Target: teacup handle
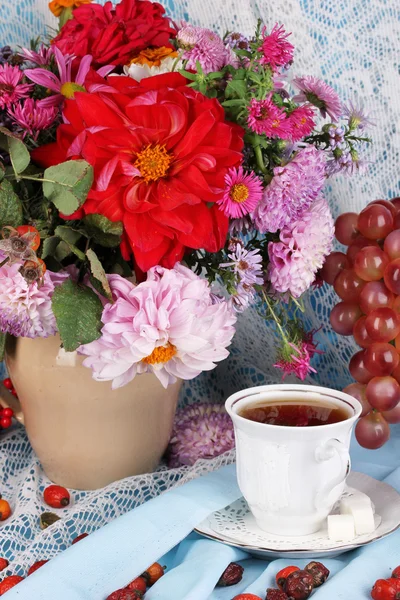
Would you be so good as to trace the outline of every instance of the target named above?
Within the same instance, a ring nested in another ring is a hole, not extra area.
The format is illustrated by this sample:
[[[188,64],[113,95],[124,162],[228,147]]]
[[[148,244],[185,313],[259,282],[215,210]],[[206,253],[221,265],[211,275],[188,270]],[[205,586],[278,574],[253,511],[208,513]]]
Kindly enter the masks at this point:
[[[351,468],[351,461],[349,451],[345,444],[336,439],[332,439],[317,448],[315,454],[315,458],[318,463],[326,461],[334,457],[336,453],[339,455],[341,462],[341,467],[339,475],[332,481],[323,486],[318,492],[315,501],[316,510],[325,510],[330,508],[331,504],[328,499],[331,491],[345,480]]]

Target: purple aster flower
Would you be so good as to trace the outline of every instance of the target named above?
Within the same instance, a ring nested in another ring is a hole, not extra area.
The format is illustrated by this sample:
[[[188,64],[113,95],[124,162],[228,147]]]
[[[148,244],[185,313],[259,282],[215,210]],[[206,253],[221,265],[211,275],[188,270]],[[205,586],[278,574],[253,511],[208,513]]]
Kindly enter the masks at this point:
[[[28,134],[32,136],[34,140],[36,140],[40,132],[50,127],[56,118],[58,113],[57,107],[49,106],[48,107],[40,105],[40,101],[33,100],[32,98],[27,98],[24,102],[14,106],[14,109],[9,109],[9,115],[18,126],[22,128],[24,137]]]
[[[236,32],[232,32],[226,36],[224,40],[226,45],[227,43],[232,49],[236,49],[249,50],[249,40],[245,36],[240,33]]]
[[[293,84],[300,90],[299,94],[293,97],[293,102],[309,102],[318,108],[325,119],[327,113],[333,121],[337,121],[340,117],[342,112],[342,105],[339,97],[335,90],[323,81],[316,77],[312,76],[297,77],[293,80]]]
[[[249,232],[255,228],[250,215],[246,215],[245,217],[234,219],[230,221],[228,232],[230,236],[234,236],[240,234],[245,234]]]
[[[230,262],[224,263],[219,266],[222,268],[230,268],[237,275],[238,284],[242,284],[253,285],[257,284],[261,285],[263,283],[262,268],[262,258],[258,249],[254,250],[247,250],[241,241],[233,238],[230,242],[228,247],[230,251],[228,255]]]
[[[33,88],[33,85],[21,83],[25,73],[17,66],[11,66],[6,63],[2,65],[0,63],[0,109],[9,108],[21,99],[27,97]]]
[[[298,220],[282,229],[279,242],[269,242],[268,247],[270,262],[268,272],[272,286],[277,292],[283,293],[290,292],[292,296],[296,298],[302,295],[314,282],[316,274],[323,264],[326,257],[331,250],[334,234],[334,222],[328,204],[323,198],[314,203],[308,211]]]
[[[49,65],[51,58],[53,55],[53,47],[47,47],[42,44],[39,48],[38,52],[23,47],[20,53],[19,51],[19,55],[25,60],[40,66],[45,66]]]
[[[284,166],[274,168],[274,178],[265,189],[263,198],[256,208],[253,216],[256,227],[261,233],[275,232],[299,219],[319,195],[324,185],[325,179],[325,153],[312,146],[308,146],[298,152],[294,159]]]
[[[253,131],[258,134],[264,134],[270,138],[290,139],[291,135],[291,128],[289,119],[287,119],[286,114],[282,109],[275,105],[272,99],[272,94],[271,94],[263,100],[251,99],[248,110],[247,126]]]
[[[333,125],[328,129],[329,139],[329,144],[332,151],[337,148],[341,149],[345,143],[345,139],[344,137],[345,131],[343,127],[337,127]]]
[[[348,105],[345,105],[343,111],[344,115],[348,120],[349,128],[353,130],[357,128],[361,130],[368,127],[375,126],[376,124],[365,111],[362,103],[361,102],[357,105],[350,101]]]
[[[235,444],[233,426],[232,421],[222,405],[207,404],[193,404],[177,411],[169,447],[167,453],[169,466],[173,468],[185,465],[193,466],[197,460],[214,458],[233,448]]]

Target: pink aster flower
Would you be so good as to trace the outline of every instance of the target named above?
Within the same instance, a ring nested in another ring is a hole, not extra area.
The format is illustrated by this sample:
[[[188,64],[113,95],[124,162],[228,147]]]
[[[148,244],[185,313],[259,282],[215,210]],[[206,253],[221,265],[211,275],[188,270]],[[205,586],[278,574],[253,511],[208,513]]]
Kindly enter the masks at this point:
[[[47,337],[57,332],[55,317],[52,311],[51,298],[55,288],[49,270],[44,274],[42,286],[36,282],[29,285],[20,272],[21,264],[14,263],[10,265],[6,264],[0,267],[0,332],[7,333],[19,337]]]
[[[27,97],[33,87],[31,84],[20,84],[24,74],[18,66],[11,66],[6,63],[2,65],[0,63],[0,109],[10,108],[10,107],[21,99]]]
[[[315,120],[314,122],[315,114],[313,108],[309,105],[305,104],[294,109],[288,117],[291,129],[291,141],[298,141],[311,134],[315,126]]]
[[[149,270],[146,281],[136,286],[117,275],[110,277],[109,281],[114,300],[113,304],[106,304],[102,316],[103,325],[101,338],[80,348],[79,352],[87,356],[83,364],[92,369],[94,379],[101,381],[112,381],[113,389],[124,386],[138,374],[152,372],[165,387],[179,379],[192,379],[203,371],[212,369],[229,355],[227,348],[235,332],[234,325],[236,319],[228,302],[213,304],[208,282],[194,274],[190,269],[178,264],[171,270],[156,266]]]
[[[270,263],[268,272],[272,287],[278,292],[283,293],[290,292],[292,296],[296,298],[302,295],[313,283],[317,272],[322,266],[326,257],[331,250],[334,234],[334,222],[328,204],[323,198],[314,203],[308,211],[297,221],[281,229],[279,242],[269,242],[268,248]]]
[[[272,100],[272,93],[264,100],[257,100],[253,97],[250,102],[249,111],[247,122],[249,128],[257,134],[264,134],[270,138],[274,138],[289,139],[291,133],[289,123],[286,117],[286,113],[280,108],[275,105]]]
[[[208,29],[189,25],[185,25],[178,33],[176,38],[179,46],[183,51],[182,58],[187,61],[186,68],[196,70],[197,66],[196,63],[199,62],[204,73],[209,73],[218,71],[224,66],[233,60],[231,49],[225,47],[223,40],[215,33]]]
[[[293,374],[301,380],[304,381],[308,374],[312,373],[316,373],[316,371],[310,364],[311,357],[307,343],[301,342],[297,345],[290,342],[288,344],[290,347],[292,352],[288,357],[282,358],[276,363],[273,366],[282,370],[283,372],[282,379],[284,380],[286,376]]]
[[[264,27],[262,32],[263,38],[262,44],[257,50],[263,54],[260,60],[261,64],[269,65],[274,71],[279,67],[283,67],[293,60],[294,46],[287,40],[291,33],[286,33],[282,25],[280,27],[277,22],[269,35],[266,34],[266,27]]]
[[[20,53],[19,51],[19,55],[26,60],[37,65],[44,66],[49,65],[51,58],[53,55],[53,46],[48,47],[42,44],[39,48],[38,52],[23,47]]]
[[[20,126],[24,131],[23,136],[30,135],[36,140],[40,132],[41,131],[47,129],[54,121],[58,113],[57,107],[51,106],[42,106],[39,102],[34,100],[31,98],[27,98],[24,102],[17,105],[12,109],[9,109],[8,113],[16,124]]]
[[[207,404],[193,404],[177,411],[173,430],[168,451],[168,463],[171,468],[187,465],[191,466],[195,464],[197,460],[214,458],[233,448],[235,444],[233,426],[232,421],[222,405]]]
[[[342,105],[339,97],[336,91],[322,80],[314,76],[306,76],[293,79],[293,84],[300,90],[299,94],[293,97],[293,102],[308,102],[317,107],[324,118],[328,114],[333,121],[336,121],[340,118],[342,110]]]
[[[298,152],[294,159],[284,166],[274,168],[274,178],[265,189],[261,202],[257,205],[253,216],[256,227],[262,233],[277,231],[299,219],[319,195],[324,185],[325,179],[325,155],[323,151],[318,150],[313,146],[308,146]]]
[[[225,187],[223,196],[218,202],[221,210],[226,216],[234,218],[240,218],[253,211],[261,199],[263,188],[260,179],[256,176],[254,172],[245,173],[242,167],[236,168],[231,168],[225,176]]]

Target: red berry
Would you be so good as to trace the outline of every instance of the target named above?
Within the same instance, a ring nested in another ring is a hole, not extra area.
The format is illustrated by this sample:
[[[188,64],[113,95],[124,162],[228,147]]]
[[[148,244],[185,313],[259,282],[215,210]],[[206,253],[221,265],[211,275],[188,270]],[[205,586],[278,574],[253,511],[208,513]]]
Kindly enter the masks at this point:
[[[9,390],[13,389],[13,385],[11,379],[9,378],[7,378],[3,380],[3,385]]]
[[[393,578],[385,580],[381,579],[376,581],[373,587],[371,592],[371,596],[373,600],[400,600],[400,588],[398,579]]]
[[[142,600],[143,596],[143,594],[139,591],[133,590],[129,590],[125,588],[117,590],[108,596],[106,600]]]
[[[234,597],[233,600],[262,600],[259,596],[249,593],[242,593],[244,594],[240,594]]]
[[[314,588],[320,587],[327,580],[329,576],[330,572],[322,563],[313,561],[306,566],[304,570],[311,574],[313,580],[313,584]]]
[[[393,570],[392,574],[392,578],[400,578],[400,566],[398,566]]]
[[[13,410],[10,408],[4,408],[2,412],[2,418],[12,418],[14,414]]]
[[[226,587],[234,585],[238,583],[242,580],[244,569],[242,566],[236,563],[230,563],[221,576],[216,586],[222,587]]]
[[[0,558],[0,571],[4,570],[9,564],[8,560],[4,558]]]
[[[130,582],[126,587],[126,589],[136,591],[142,592],[143,594],[146,592],[147,588],[146,580],[142,577],[137,577],[137,578]]]
[[[72,546],[83,539],[88,536],[88,533],[83,533],[76,537],[75,537],[73,541],[72,542]]]
[[[15,389],[14,388],[11,390],[11,394],[15,397],[19,396],[18,395]]]
[[[283,590],[287,577],[292,573],[300,570],[299,567],[295,566],[288,566],[279,571],[276,576],[276,583],[281,590]]]
[[[148,586],[152,585],[161,578],[164,574],[165,567],[163,567],[158,563],[153,563],[142,575],[146,581]]]
[[[49,485],[44,491],[44,501],[50,506],[54,508],[62,508],[68,505],[70,501],[70,495],[68,491],[64,487],[56,485]]]
[[[13,575],[7,577],[0,582],[0,596],[4,595],[7,592],[24,579],[23,577],[17,575]]]
[[[37,570],[49,561],[47,560],[39,560],[32,564],[27,573],[28,576],[35,572]]]
[[[285,583],[284,590],[291,600],[306,600],[311,594],[313,590],[313,579],[310,573],[304,570],[299,570],[290,574],[287,578]]]
[[[3,418],[3,416],[0,420],[0,424],[3,429],[9,428],[12,424],[12,420],[9,418]]]
[[[284,591],[276,589],[269,588],[267,591],[266,599],[264,600],[288,600],[288,596],[287,595]]]

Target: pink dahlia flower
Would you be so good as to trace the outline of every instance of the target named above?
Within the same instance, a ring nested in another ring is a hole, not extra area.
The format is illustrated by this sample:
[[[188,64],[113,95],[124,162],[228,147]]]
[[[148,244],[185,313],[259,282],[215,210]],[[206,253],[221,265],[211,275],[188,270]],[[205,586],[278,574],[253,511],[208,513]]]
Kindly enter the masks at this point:
[[[41,131],[47,129],[54,121],[57,116],[58,112],[57,108],[53,106],[41,106],[39,102],[34,100],[31,98],[27,98],[24,102],[14,106],[14,109],[9,109],[8,113],[14,122],[21,127],[24,131],[23,135],[29,134],[36,140],[40,132]]]
[[[325,119],[327,113],[333,121],[337,121],[340,117],[342,112],[342,105],[339,97],[336,91],[322,80],[314,76],[305,76],[293,79],[293,83],[301,92],[293,98],[293,102],[309,102],[318,108]]]
[[[249,128],[257,134],[263,134],[270,138],[290,139],[291,133],[291,129],[289,121],[286,117],[286,113],[272,102],[272,93],[264,100],[257,100],[252,97],[249,108],[247,123]]]
[[[168,450],[168,465],[173,468],[183,465],[194,465],[199,459],[212,459],[233,448],[235,444],[233,426],[232,421],[222,405],[194,404],[177,411],[173,431]]]
[[[225,177],[225,188],[223,196],[218,202],[220,208],[225,215],[232,218],[241,218],[254,210],[261,199],[263,190],[262,184],[259,178],[253,172],[249,173],[245,173],[242,167],[230,169]]]
[[[42,337],[47,337],[55,334],[57,330],[55,318],[52,311],[51,298],[55,288],[50,272],[46,271],[43,278],[43,284],[39,287],[37,283],[28,284],[20,272],[20,264],[15,263],[9,266],[6,264],[0,267],[0,332],[7,333],[19,337],[27,337],[31,338]]]
[[[104,324],[100,339],[80,347],[80,352],[87,356],[83,364],[92,369],[94,379],[101,381],[112,380],[113,389],[123,386],[133,379],[138,373],[153,372],[165,388],[178,379],[192,379],[205,370],[212,370],[220,360],[224,360],[229,354],[227,347],[231,342],[234,332],[235,316],[227,302],[213,303],[208,283],[178,263],[174,269],[168,270],[158,266],[154,267],[148,272],[146,281],[136,286],[117,275],[110,276],[109,281],[115,303],[105,305],[102,318]]]
[[[298,141],[311,134],[315,126],[315,120],[314,122],[315,114],[313,109],[310,105],[306,105],[300,106],[294,109],[290,114],[288,118],[291,130],[290,138],[293,142]]]
[[[270,34],[266,36],[266,28],[263,29],[263,40],[262,44],[257,50],[263,54],[260,60],[261,64],[269,65],[274,71],[279,67],[283,67],[293,60],[294,46],[287,40],[291,33],[286,33],[282,25],[280,26],[276,23]]]
[[[314,203],[308,211],[304,213],[300,219],[282,229],[279,242],[269,242],[268,249],[270,261],[269,270],[269,275],[272,286],[277,292],[285,293],[290,292],[292,296],[296,298],[302,295],[313,283],[317,272],[322,266],[326,257],[331,250],[334,234],[334,222],[328,204],[323,198]]]
[[[178,46],[183,50],[182,58],[187,61],[186,68],[189,69],[197,70],[197,62],[199,62],[204,73],[206,74],[218,71],[224,66],[231,63],[236,59],[230,48],[225,47],[223,40],[217,34],[210,30],[205,28],[188,25],[184,25],[177,35]]]
[[[294,159],[284,166],[274,168],[274,178],[266,188],[261,202],[257,206],[253,215],[256,228],[263,233],[277,231],[299,219],[312,203],[320,194],[325,182],[325,153],[312,146],[308,146],[298,152]]]
[[[11,66],[5,62],[4,66],[0,64],[0,109],[10,108],[10,107],[21,99],[28,96],[33,87],[31,84],[20,84],[24,74],[18,66]]]

